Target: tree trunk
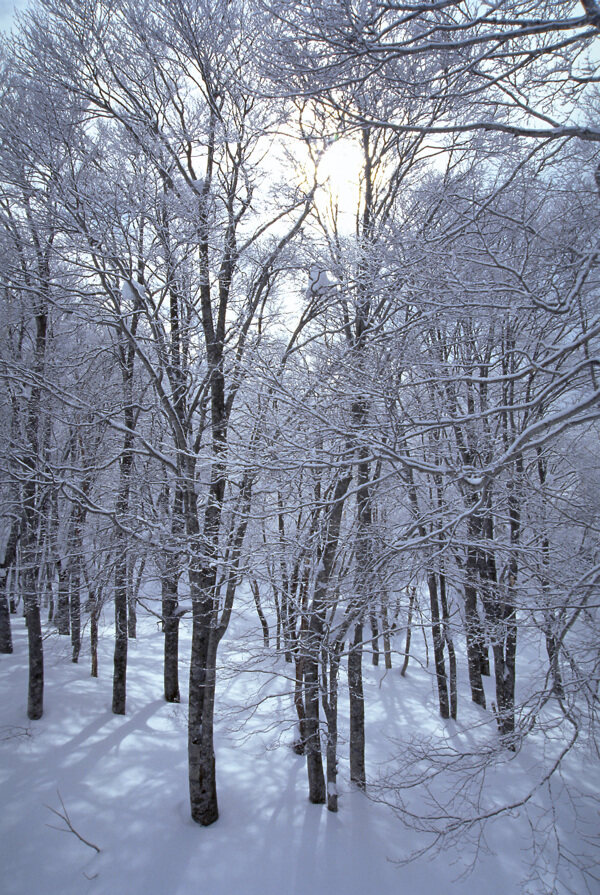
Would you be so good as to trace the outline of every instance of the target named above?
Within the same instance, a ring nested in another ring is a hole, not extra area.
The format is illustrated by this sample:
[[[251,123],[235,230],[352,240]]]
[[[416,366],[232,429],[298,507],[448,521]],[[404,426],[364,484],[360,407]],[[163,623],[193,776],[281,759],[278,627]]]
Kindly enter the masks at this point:
[[[127,618],[127,565],[126,554],[121,550],[115,564],[114,584],[115,639],[113,666],[113,682],[112,713],[122,715],[126,713],[126,686],[128,639]]]
[[[409,602],[407,618],[407,624],[405,644],[403,665],[400,673],[404,678],[409,663],[411,638],[412,632],[412,620],[414,605],[416,597],[416,587],[410,587]]]
[[[8,579],[7,569],[1,567],[0,572],[0,654],[12,654],[13,650],[10,617],[10,609],[6,590]]]
[[[348,682],[350,706],[350,779],[361,790],[366,790],[364,696],[362,670],[363,636],[363,625],[361,621],[355,624],[354,638],[348,654]]]
[[[330,581],[334,570],[345,498],[352,478],[351,473],[338,480],[332,497],[326,531],[327,535],[320,557],[319,569],[315,582],[312,607],[309,614],[306,635],[301,647],[304,651],[304,681],[306,724],[306,751],[310,801],[318,804],[326,802],[326,791],[321,748],[319,710],[320,697],[319,688],[319,666]]]
[[[470,516],[469,523],[469,542],[467,546],[467,558],[465,570],[466,579],[464,587],[466,640],[469,678],[471,690],[472,701],[486,709],[486,702],[482,678],[482,656],[484,639],[477,607],[478,555],[478,549],[476,545],[481,536],[481,526],[478,519]]]
[[[5,551],[4,559],[0,565],[0,654],[12,654],[13,650],[10,616],[10,610],[7,587],[8,588],[10,570],[16,559],[18,542],[20,534],[20,526],[13,520]]]
[[[451,621],[449,615],[446,588],[446,575],[441,572],[439,576],[440,596],[440,600],[442,612],[444,637],[448,652],[449,666],[450,713],[451,718],[456,720],[457,716],[458,697],[457,692],[457,676],[456,657],[455,650],[451,633]]]
[[[327,778],[327,809],[334,813],[338,811],[337,773],[337,752],[338,730],[337,722],[338,700],[338,682],[340,655],[343,648],[343,642],[335,642],[328,649],[324,649],[323,662],[323,684],[322,688],[323,702],[327,723],[326,768]]]
[[[295,659],[294,702],[298,718],[298,736],[295,740],[293,746],[294,752],[299,755],[305,754],[306,738],[306,715],[303,697],[304,677],[304,661],[302,656],[297,655]]]
[[[99,613],[94,604],[92,606],[90,621],[90,642],[91,664],[91,676],[97,678],[98,676],[98,621]]]
[[[80,587],[80,576],[78,568],[71,577],[70,598],[70,617],[71,633],[72,655],[72,662],[77,664],[81,647],[81,610]],[[75,563],[79,563],[78,556]]]
[[[178,655],[180,618],[178,610],[178,586],[176,562],[175,558],[169,555],[164,558],[167,565],[162,577],[162,609],[164,640],[164,697],[167,702],[176,703],[180,702],[180,696],[178,672]]]
[[[58,566],[58,587],[56,611],[54,620],[59,635],[68,636],[70,632],[69,588],[69,580],[70,576],[67,561],[59,561]]]
[[[370,608],[369,614],[372,638],[372,662],[373,666],[378,666],[380,657],[379,640],[379,632],[377,616],[374,608]]]
[[[127,566],[127,626],[129,639],[136,639],[137,635],[137,590],[134,581],[134,564],[129,554]]]
[[[382,601],[382,623],[383,629],[382,634],[383,640],[384,662],[386,670],[392,669],[392,659],[391,646],[390,627],[386,603]]]
[[[44,676],[43,645],[40,608],[35,590],[36,582],[36,575],[30,568],[22,574],[26,590],[24,596],[25,614],[28,636],[29,671],[28,690],[28,718],[32,720],[39,720],[43,714]]]
[[[319,804],[326,803],[326,791],[320,740],[319,693],[318,664],[310,655],[305,662],[304,681],[306,716],[305,729],[306,733],[305,746],[309,787],[309,799],[312,803]]]
[[[48,562],[46,568],[47,598],[48,609],[47,618],[48,623],[52,623],[54,619],[55,606],[53,586],[53,571],[54,573],[53,563]]]
[[[214,581],[202,581],[203,573],[190,572],[191,584],[194,592],[192,597],[193,611],[192,650],[190,666],[188,746],[189,781],[191,816],[194,821],[206,827],[219,819],[216,783],[216,766],[213,737],[216,676],[216,633],[213,622],[214,609],[211,591],[214,587]]]
[[[564,689],[560,667],[558,643],[557,639],[553,632],[553,619],[547,617],[551,614],[546,611],[545,628],[545,640],[550,672],[552,680],[552,691],[558,699],[564,699]]]
[[[255,579],[251,579],[250,584],[257,612],[262,629],[264,647],[269,648],[269,630],[267,622],[261,607],[259,586]],[[278,632],[279,630],[279,611],[278,613]]]
[[[439,606],[437,588],[437,577],[434,571],[430,571],[427,577],[430,600],[430,604],[432,623],[432,633],[440,714],[443,719],[448,719],[450,715],[447,680],[444,655],[444,640],[440,623]]]

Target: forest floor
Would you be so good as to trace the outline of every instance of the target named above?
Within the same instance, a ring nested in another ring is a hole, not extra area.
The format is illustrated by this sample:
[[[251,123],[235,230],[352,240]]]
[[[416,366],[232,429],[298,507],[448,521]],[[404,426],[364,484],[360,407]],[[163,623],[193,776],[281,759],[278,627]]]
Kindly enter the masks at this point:
[[[292,751],[293,723],[288,667],[282,658],[276,668],[241,635],[243,620],[222,643],[216,742],[220,820],[210,828],[199,828],[189,819],[186,756],[186,664],[189,648],[189,624],[182,624],[181,651],[182,704],[165,704],[162,697],[162,636],[152,616],[140,618],[137,641],[130,641],[127,714],[123,718],[110,714],[112,647],[109,622],[101,636],[99,679],[91,679],[86,649],[77,666],[70,662],[68,639],[49,632],[45,640],[46,672],[45,712],[42,721],[30,722],[26,715],[27,644],[23,618],[13,617],[14,655],[0,657],[0,889],[4,895],[255,895],[390,895],[394,893],[511,895],[520,891],[539,894],[587,891],[581,877],[568,866],[593,861],[594,837],[598,843],[598,764],[585,747],[573,752],[551,788],[542,788],[525,808],[497,818],[482,831],[477,825],[448,851],[429,853],[405,865],[397,862],[429,842],[427,834],[406,827],[390,808],[350,788],[345,736],[348,710],[344,679],[340,683],[340,813],[308,803],[305,762]],[[459,722],[441,722],[437,713],[433,674],[424,662],[412,660],[407,675],[373,667],[365,656],[368,776],[372,781],[394,770],[394,761],[409,744],[445,733],[466,743],[477,737],[478,710],[468,702],[466,673],[460,674]],[[524,793],[539,778],[540,762],[533,744],[487,777],[491,805]],[[100,848],[99,853],[68,832],[57,831],[66,825],[52,810],[68,814],[77,833]],[[553,882],[557,832],[563,856],[558,873],[563,882]],[[417,788],[409,795],[418,810],[424,798]],[[572,781],[582,781],[575,813]],[[417,655],[424,641],[415,635]]]

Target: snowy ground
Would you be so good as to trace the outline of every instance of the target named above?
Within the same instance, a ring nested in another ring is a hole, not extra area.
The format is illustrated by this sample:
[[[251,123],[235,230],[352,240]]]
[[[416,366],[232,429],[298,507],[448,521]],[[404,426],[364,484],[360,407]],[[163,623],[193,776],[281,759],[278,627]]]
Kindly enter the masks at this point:
[[[337,816],[307,802],[305,761],[290,750],[292,713],[285,679],[274,679],[260,662],[236,675],[226,670],[248,658],[231,635],[223,644],[217,751],[220,821],[206,830],[193,824],[188,815],[185,706],[166,705],[162,699],[162,636],[152,619],[142,619],[138,640],[130,644],[127,716],[111,715],[111,640],[108,628],[101,640],[100,679],[91,679],[85,651],[77,667],[69,661],[67,637],[47,636],[45,715],[39,723],[26,718],[26,634],[22,618],[13,618],[14,655],[0,657],[0,850],[2,895],[247,895],[387,895],[409,893],[512,895],[528,877],[525,891],[549,895],[548,878],[536,879],[536,872],[547,873],[550,850],[536,856],[530,849],[529,818],[524,811],[494,822],[480,842],[480,857],[471,875],[460,877],[474,855],[471,845],[399,866],[395,861],[426,843],[424,835],[405,828],[389,808],[349,789],[345,742],[340,746],[340,810]],[[393,768],[392,757],[426,724],[436,733],[435,701],[430,672],[413,662],[404,680],[397,669],[386,673],[365,663],[367,703],[371,716],[367,727],[369,774],[374,777]],[[582,824],[575,825],[566,790],[558,786],[555,792],[557,820],[568,849],[592,855],[590,840],[599,832],[597,804],[590,809]],[[490,784],[500,789],[523,786],[523,774],[535,776],[536,766],[524,754],[515,766]],[[51,828],[64,825],[49,809],[61,810],[61,798],[78,833],[101,848],[99,855],[72,835]],[[468,736],[467,726],[474,718],[461,682],[463,726],[448,727],[449,736]],[[185,684],[190,632],[182,631],[181,679]],[[597,761],[583,772],[591,792],[598,792]],[[581,776],[585,754],[571,758],[570,776]],[[571,886],[576,893],[587,891],[575,873]],[[543,817],[549,809],[541,800],[538,811]],[[340,713],[347,714],[346,700],[341,698]]]

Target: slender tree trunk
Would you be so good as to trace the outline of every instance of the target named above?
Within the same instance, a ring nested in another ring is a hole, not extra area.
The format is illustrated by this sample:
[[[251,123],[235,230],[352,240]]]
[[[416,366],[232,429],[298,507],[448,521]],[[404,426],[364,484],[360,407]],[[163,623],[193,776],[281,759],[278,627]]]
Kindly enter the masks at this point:
[[[305,727],[306,733],[305,747],[309,787],[309,800],[313,803],[320,804],[326,802],[326,791],[320,740],[319,694],[319,672],[318,661],[314,657],[314,652],[319,649],[318,635],[312,630],[307,651],[304,670],[305,709],[306,715]]]
[[[127,619],[128,639],[137,639],[137,594],[134,581],[134,564],[128,550],[127,577]]]
[[[58,566],[58,582],[57,603],[54,621],[59,635],[68,636],[70,632],[69,586],[69,581],[70,575],[67,561],[59,561]]]
[[[191,572],[193,618],[192,649],[190,665],[188,747],[189,781],[191,812],[192,820],[206,827],[218,819],[218,805],[216,783],[216,765],[213,736],[216,677],[216,633],[214,625],[214,587],[213,573]]]
[[[467,656],[469,677],[472,701],[485,709],[486,701],[482,678],[482,637],[481,624],[477,610],[477,593],[475,587],[470,584],[465,584],[465,613]]]
[[[214,714],[216,679],[218,588],[217,562],[220,524],[225,490],[225,468],[223,460],[226,427],[222,378],[219,370],[213,393],[213,446],[214,456],[210,487],[204,514],[204,528],[202,541],[202,558],[194,561],[198,564],[189,571],[192,602],[192,645],[190,667],[188,731],[188,758],[191,817],[197,823],[207,826],[216,821],[219,815],[216,782],[216,763],[214,745]],[[189,487],[185,490],[183,502],[187,533],[196,543],[200,543],[196,496],[193,484],[193,477],[188,475]]]
[[[481,623],[477,608],[477,583],[479,579],[478,563],[479,559],[479,549],[478,545],[482,535],[480,517],[473,514],[469,519],[467,553],[465,572],[466,578],[464,587],[466,640],[469,678],[471,690],[472,701],[485,709],[486,701],[482,678],[482,660],[484,641]]]
[[[13,650],[10,617],[10,609],[6,590],[8,579],[7,569],[3,568],[0,571],[0,654],[12,654]]]
[[[338,731],[337,717],[338,707],[338,683],[340,656],[344,643],[335,641],[329,648],[324,650],[323,663],[323,684],[322,688],[323,702],[327,723],[326,768],[327,780],[327,809],[334,813],[338,811],[337,770],[337,753]]]
[[[373,666],[378,666],[380,657],[379,640],[379,630],[377,618],[374,607],[369,610],[369,616],[371,628],[372,640],[372,662]]]
[[[306,716],[303,696],[304,678],[304,658],[300,655],[295,656],[294,702],[298,718],[298,738],[295,739],[293,746],[294,752],[299,755],[305,754],[306,736]]]
[[[390,627],[386,603],[382,601],[381,611],[382,617],[382,633],[384,657],[384,664],[386,669],[388,670],[392,669],[392,657],[391,646]]]
[[[54,619],[55,606],[53,586],[53,564],[49,562],[46,569],[47,597],[48,608],[47,619],[48,623],[52,623]]]
[[[23,574],[23,580],[25,587],[24,600],[28,639],[29,669],[28,694],[28,706],[27,713],[30,720],[39,720],[43,714],[44,678],[43,645],[40,607],[36,591],[36,581],[37,577],[34,571],[27,569]]]
[[[362,670],[363,636],[363,625],[360,620],[355,626],[353,642],[349,649],[348,658],[348,680],[350,707],[350,779],[361,790],[366,790],[364,696]]]
[[[119,540],[114,570],[114,601],[115,623],[115,639],[113,665],[113,686],[112,709],[114,714],[126,714],[126,687],[128,644],[128,540],[126,533],[118,532]],[[120,463],[119,487],[116,512],[117,518],[121,518],[128,512],[130,499],[130,480],[133,463],[133,437],[132,433],[133,419],[130,419]],[[127,419],[130,413],[126,413]]]
[[[77,664],[81,647],[81,616],[80,579],[79,569],[77,569],[71,577],[70,598],[70,615],[71,633],[72,655],[72,662]],[[77,565],[80,558],[76,558]]]
[[[255,579],[251,579],[250,584],[257,612],[262,629],[264,647],[269,648],[269,630],[267,622],[263,612],[260,600],[260,592],[258,583]]]
[[[306,751],[310,801],[319,804],[326,802],[326,791],[321,750],[319,708],[320,697],[319,688],[319,666],[323,635],[324,623],[331,577],[333,573],[338,545],[345,498],[352,478],[350,474],[338,480],[334,492],[326,528],[327,536],[320,558],[319,569],[315,583],[312,607],[309,614],[305,640],[301,647],[304,651],[304,680],[306,725]]]
[[[18,542],[20,534],[20,526],[13,520],[9,535],[2,564],[0,564],[0,654],[12,654],[13,650],[8,592],[8,588],[10,571],[16,559]]]
[[[362,663],[363,649],[363,619],[366,613],[371,611],[371,602],[373,598],[372,570],[372,526],[373,516],[370,480],[370,469],[366,450],[361,447],[358,452],[359,458],[357,469],[357,515],[356,560],[357,565],[355,586],[358,615],[354,630],[354,637],[348,653],[348,677],[350,720],[349,752],[350,756],[350,779],[361,790],[366,790],[364,696]],[[362,400],[355,403],[353,410],[355,420],[361,425],[365,424],[367,417],[367,406]]]
[[[410,587],[409,602],[407,618],[407,623],[405,644],[403,665],[400,673],[404,678],[409,663],[411,638],[412,634],[412,620],[415,600],[416,598],[416,587]]]
[[[97,678],[98,676],[98,630],[99,610],[96,606],[94,601],[92,601],[90,620],[90,642],[91,664],[91,676]]]
[[[180,701],[178,666],[179,629],[180,619],[178,608],[178,582],[176,560],[170,556],[165,556],[166,568],[162,576],[162,609],[164,640],[164,697],[167,702],[176,703]]]
[[[427,576],[432,623],[432,633],[440,714],[443,719],[449,719],[450,711],[444,653],[444,641],[441,628],[437,587],[437,577],[434,571],[430,571]]]
[[[552,680],[552,689],[555,696],[559,699],[564,699],[564,687],[560,667],[559,656],[558,641],[553,631],[553,617],[545,618],[545,640],[550,672]],[[547,611],[546,616],[551,615]]]
[[[113,663],[113,681],[112,710],[114,714],[126,714],[126,688],[128,637],[128,590],[129,540],[126,532],[118,527],[130,510],[131,482],[133,467],[133,458],[134,432],[136,420],[133,397],[134,366],[136,351],[134,341],[140,317],[134,313],[129,334],[123,333],[123,341],[118,347],[122,378],[123,398],[123,414],[125,431],[119,466],[119,480],[115,510],[118,540],[114,574],[115,641]],[[138,272],[142,277],[142,269]]]
[[[440,601],[442,609],[443,627],[444,637],[448,652],[449,666],[450,715],[452,719],[456,720],[457,716],[458,701],[457,684],[457,670],[455,649],[451,632],[451,621],[449,615],[446,588],[446,575],[441,572],[439,576],[440,596]]]
[[[39,494],[38,465],[41,457],[40,426],[42,421],[41,406],[41,383],[45,365],[48,319],[46,311],[47,297],[42,295],[36,315],[36,337],[34,371],[36,381],[32,388],[26,423],[27,447],[23,460],[28,474],[23,491],[24,523],[25,532],[21,555],[23,568],[21,580],[24,592],[24,611],[28,634],[29,671],[28,692],[28,717],[32,720],[40,719],[43,713],[44,679],[43,644],[39,595],[36,590],[39,570],[40,505]],[[41,259],[40,282],[46,284],[50,281],[47,255]]]
[[[128,641],[127,616],[127,563],[126,554],[121,546],[115,565],[114,579],[115,641],[113,663],[113,685],[112,708],[113,713],[123,715],[126,710],[126,685]]]
[[[277,590],[273,589],[273,594],[276,616],[276,651],[279,655],[281,649],[282,621],[282,617],[280,601],[277,594]],[[268,631],[268,625],[267,627],[267,633]],[[263,632],[264,634],[264,627]]]

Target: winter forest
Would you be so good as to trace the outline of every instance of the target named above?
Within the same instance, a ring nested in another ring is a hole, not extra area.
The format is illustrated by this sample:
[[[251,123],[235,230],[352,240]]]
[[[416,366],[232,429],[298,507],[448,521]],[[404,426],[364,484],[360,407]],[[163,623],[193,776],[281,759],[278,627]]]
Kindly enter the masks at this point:
[[[598,891],[600,616],[600,4],[591,0],[39,0],[18,15],[0,45],[0,753],[2,880],[7,895],[106,893],[245,895],[425,892],[581,893]]]

